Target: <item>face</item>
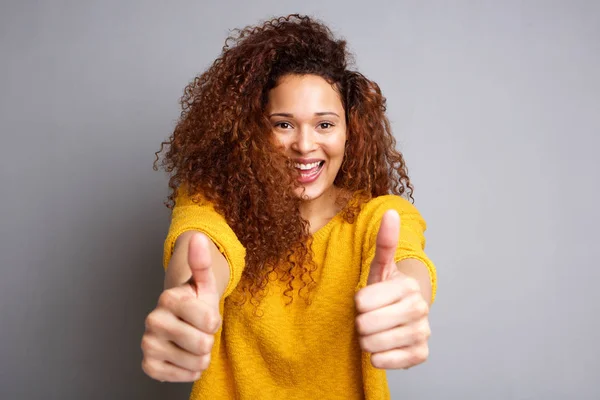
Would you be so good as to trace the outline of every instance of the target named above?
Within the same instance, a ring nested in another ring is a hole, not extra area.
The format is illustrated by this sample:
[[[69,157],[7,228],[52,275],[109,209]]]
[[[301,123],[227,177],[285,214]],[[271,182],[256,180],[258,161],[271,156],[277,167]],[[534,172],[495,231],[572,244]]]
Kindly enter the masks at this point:
[[[298,180],[302,186],[297,189],[297,194],[307,200],[314,200],[334,190],[333,183],[343,161],[346,138],[346,124],[344,111],[339,93],[323,78],[313,75],[287,75],[280,79],[277,86],[270,91],[266,110],[276,139],[283,145],[287,156],[292,159],[299,173]]]

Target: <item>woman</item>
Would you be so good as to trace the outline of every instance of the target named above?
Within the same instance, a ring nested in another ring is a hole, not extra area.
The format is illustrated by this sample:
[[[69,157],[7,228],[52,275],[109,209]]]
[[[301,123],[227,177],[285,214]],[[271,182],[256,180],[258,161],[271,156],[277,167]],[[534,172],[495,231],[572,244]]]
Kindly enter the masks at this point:
[[[155,309],[148,315],[142,343],[144,371],[154,379],[173,382],[194,381],[191,399],[318,399],[389,399],[385,369],[410,368],[428,358],[428,309],[435,296],[436,278],[434,266],[423,251],[425,223],[415,208],[402,195],[412,198],[412,188],[402,155],[397,152],[385,111],[385,101],[377,85],[349,67],[345,40],[335,40],[327,27],[307,17],[292,15],[238,31],[211,67],[187,86],[182,101],[183,110],[162,163],[171,176],[169,186],[173,191],[167,205],[174,210],[164,252],[165,288]]]

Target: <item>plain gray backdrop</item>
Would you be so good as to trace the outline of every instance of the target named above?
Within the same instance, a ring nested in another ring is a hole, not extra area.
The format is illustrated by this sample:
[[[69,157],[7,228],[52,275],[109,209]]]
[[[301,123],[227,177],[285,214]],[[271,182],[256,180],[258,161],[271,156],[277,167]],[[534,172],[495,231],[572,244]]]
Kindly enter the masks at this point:
[[[185,85],[217,57],[229,30],[295,11],[319,17],[349,41],[359,69],[382,86],[399,149],[404,152],[415,187],[416,204],[428,222],[428,252],[439,268],[439,294],[431,314],[431,356],[427,363],[411,370],[388,372],[393,399],[600,399],[599,307],[600,141],[600,1],[296,1],[2,1],[0,8],[0,185],[1,195],[0,223],[0,399],[186,399],[191,385],[154,382],[142,373],[140,343],[146,315],[154,307],[162,287],[162,248],[170,217],[163,203],[167,195],[166,174],[151,170],[155,152],[172,131],[179,114],[178,100]]]

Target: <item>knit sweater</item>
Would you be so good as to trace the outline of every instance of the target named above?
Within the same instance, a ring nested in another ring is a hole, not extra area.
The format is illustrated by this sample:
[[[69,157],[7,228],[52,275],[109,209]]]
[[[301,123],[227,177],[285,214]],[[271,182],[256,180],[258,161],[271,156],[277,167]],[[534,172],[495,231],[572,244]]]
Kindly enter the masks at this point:
[[[245,263],[245,249],[223,217],[208,202],[194,203],[184,192],[177,197],[164,247],[163,268],[167,268],[177,237],[186,230],[196,230],[204,233],[215,243],[227,260],[230,270],[230,278],[220,304],[224,324],[216,334],[209,367],[194,384],[190,399],[249,399],[356,399],[377,400],[390,398],[385,370],[374,368],[370,362],[370,355],[360,349],[354,323],[356,315],[354,300],[355,293],[366,285],[370,266],[375,250],[376,235],[384,212],[389,209],[395,209],[401,217],[400,237],[394,261],[410,258],[421,260],[429,270],[432,287],[432,302],[436,292],[436,272],[433,264],[424,252],[426,224],[416,208],[408,201],[398,196],[388,195],[377,197],[364,204],[354,223],[346,223],[340,213],[313,235],[313,259],[318,268],[313,275],[317,284],[310,296],[310,305],[294,293],[293,303],[286,305],[288,298],[282,295],[285,285],[276,281],[269,282],[266,297],[261,301],[259,314],[249,301],[241,306],[231,301],[231,295],[240,281]]]

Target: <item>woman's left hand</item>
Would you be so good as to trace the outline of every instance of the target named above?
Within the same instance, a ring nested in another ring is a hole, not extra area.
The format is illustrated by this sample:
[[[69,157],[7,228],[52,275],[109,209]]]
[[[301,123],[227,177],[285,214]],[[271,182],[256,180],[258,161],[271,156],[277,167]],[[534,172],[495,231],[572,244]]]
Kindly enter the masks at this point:
[[[400,224],[399,215],[394,211],[388,211],[383,217],[377,237],[375,256],[372,262],[367,285],[356,294],[355,299],[357,310],[356,325],[362,350],[371,353],[371,362],[374,367],[382,369],[406,369],[427,361],[429,354],[428,340],[431,333],[428,318],[429,306],[422,294],[417,280],[404,274],[398,270],[394,257],[399,236]]]

